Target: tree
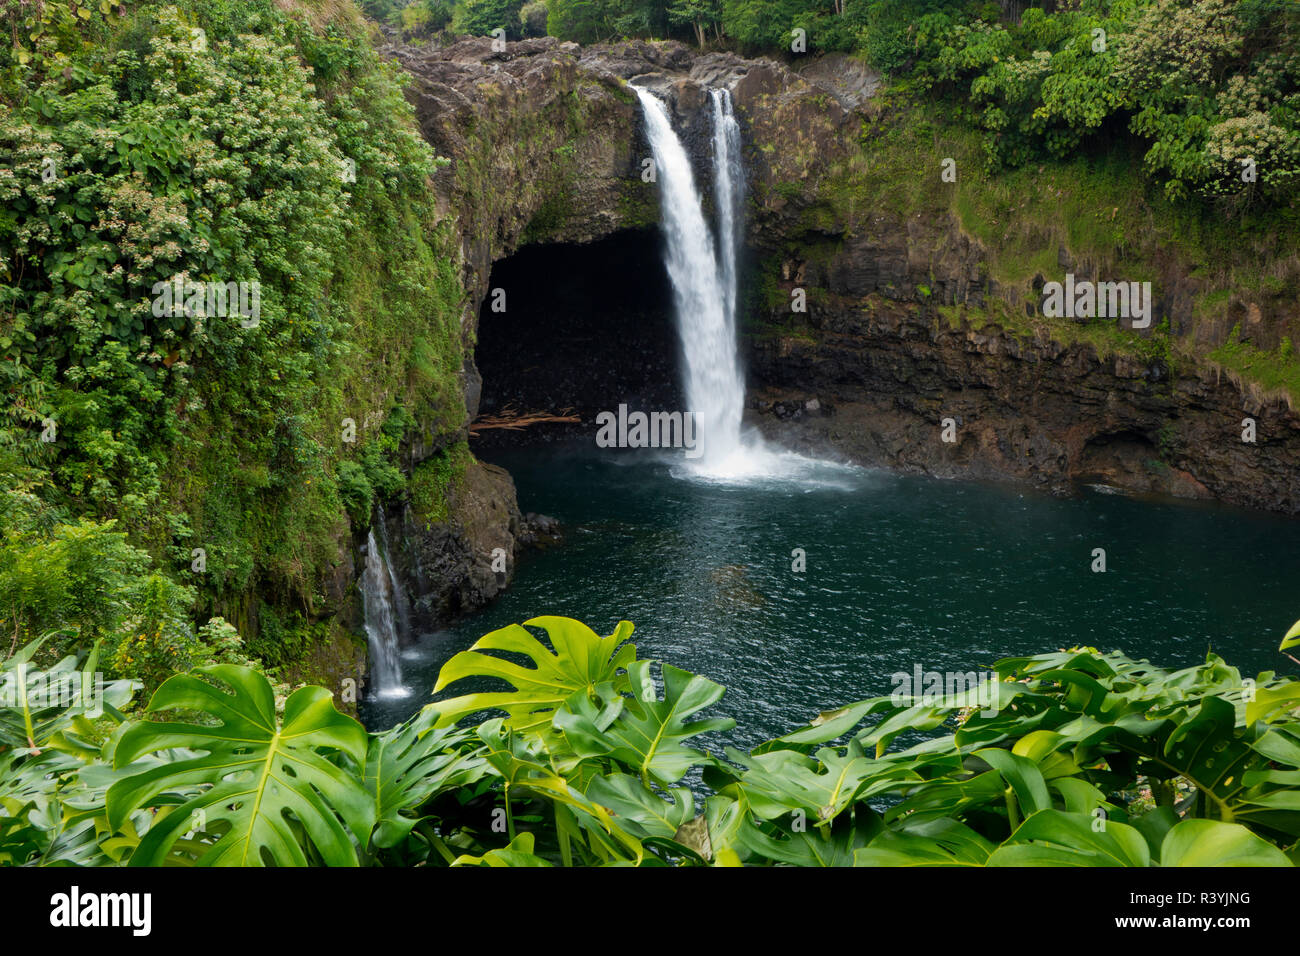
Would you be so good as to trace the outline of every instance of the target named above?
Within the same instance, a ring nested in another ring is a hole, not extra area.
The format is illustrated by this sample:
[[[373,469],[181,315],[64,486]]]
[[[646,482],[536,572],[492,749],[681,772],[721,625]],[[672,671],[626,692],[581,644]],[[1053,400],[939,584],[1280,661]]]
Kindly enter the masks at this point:
[[[660,37],[666,34],[668,27],[667,4],[666,0],[615,0],[609,4],[614,29],[622,36],[637,36]]]
[[[553,36],[582,43],[592,43],[609,36],[614,32],[609,18],[606,4],[600,0],[550,0],[546,31]]]
[[[545,0],[532,0],[524,5],[520,11],[520,20],[523,33],[528,37],[538,37],[545,36],[547,32],[548,6]]]
[[[706,39],[706,28],[711,23],[716,24],[720,16],[720,0],[673,0],[667,6],[667,17],[672,24],[688,24],[693,28],[698,46],[703,49]]]
[[[725,32],[745,47],[753,49],[790,49],[793,29],[800,28],[807,32],[810,49],[824,49],[842,46],[836,15],[841,9],[833,0],[721,0],[721,17]]]
[[[457,6],[453,20],[453,28],[455,32],[478,36],[487,36],[497,29],[505,29],[507,37],[518,40],[522,36],[520,13],[524,0],[462,0]]]

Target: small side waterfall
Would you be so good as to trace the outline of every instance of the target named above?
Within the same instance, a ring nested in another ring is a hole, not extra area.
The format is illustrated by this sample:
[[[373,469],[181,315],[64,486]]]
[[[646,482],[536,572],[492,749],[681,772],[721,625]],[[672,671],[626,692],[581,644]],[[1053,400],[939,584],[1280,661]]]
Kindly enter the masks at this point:
[[[391,559],[392,551],[388,539],[386,525],[381,515],[377,516],[375,522],[378,526],[381,549],[381,558],[389,578],[391,599],[397,627],[397,638],[399,642],[410,637],[410,612],[406,595],[395,573]]]
[[[400,588],[376,537],[373,525],[368,534],[365,565],[362,578],[365,624],[370,650],[371,694],[384,697],[403,696],[409,691],[403,686],[399,645],[400,634],[398,625],[401,613],[405,610]],[[383,535],[382,518],[376,519]]]

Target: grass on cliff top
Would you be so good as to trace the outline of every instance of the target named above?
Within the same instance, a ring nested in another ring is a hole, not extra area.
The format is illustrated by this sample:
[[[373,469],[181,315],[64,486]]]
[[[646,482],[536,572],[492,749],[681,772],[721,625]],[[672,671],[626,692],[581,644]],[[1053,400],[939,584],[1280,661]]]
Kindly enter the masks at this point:
[[[992,277],[1013,284],[1042,271],[1047,278],[1062,271],[1057,259],[1058,248],[1066,247],[1077,262],[1090,262],[1104,271],[1123,268],[1126,279],[1143,279],[1127,273],[1135,268],[1154,274],[1154,261],[1161,252],[1177,257],[1188,271],[1217,288],[1260,289],[1260,246],[1268,246],[1270,253],[1300,255],[1294,210],[1277,210],[1231,221],[1196,204],[1177,204],[1148,191],[1140,171],[1141,149],[1128,142],[1103,142],[1068,159],[992,171],[987,167],[983,133],[934,103],[897,103],[878,120],[863,125],[860,147],[845,165],[831,173],[822,189],[835,211],[850,215],[882,209],[901,215],[954,210],[967,233],[983,242],[991,254]],[[957,182],[948,184],[941,179],[945,159],[954,160]]]
[[[1069,271],[1129,281],[1152,281],[1159,296],[1161,268],[1172,266],[1199,284],[1191,315],[1179,317],[1188,334],[1166,348],[1137,333],[1108,324],[1026,317],[1020,310],[991,303],[984,318],[964,309],[965,320],[982,324],[990,320],[1021,334],[1050,334],[1061,342],[1090,341],[1102,355],[1120,351],[1142,357],[1174,351],[1192,360],[1211,359],[1265,390],[1281,389],[1300,400],[1300,361],[1287,349],[1269,353],[1247,345],[1198,354],[1192,343],[1223,338],[1228,305],[1256,298],[1294,299],[1300,268],[1300,236],[1294,208],[1258,211],[1250,217],[1231,219],[1196,205],[1173,203],[1147,190],[1141,171],[1141,149],[1125,142],[1104,142],[1069,159],[995,171],[987,169],[983,135],[939,104],[888,99],[880,118],[863,124],[859,148],[819,184],[822,202],[805,211],[805,226],[811,231],[833,231],[882,211],[901,218],[955,214],[962,230],[985,247],[990,278],[1031,298],[1034,276],[1058,281]],[[943,182],[942,174],[947,158],[955,162],[956,183]],[[1218,328],[1218,334],[1200,334],[1208,322]]]
[[[1280,348],[1272,352],[1263,350],[1248,342],[1240,342],[1240,328],[1234,327],[1228,341],[1209,353],[1208,358],[1236,378],[1255,386],[1256,399],[1279,393],[1287,397],[1293,409],[1300,400],[1300,363],[1296,362],[1290,338],[1284,339]]]

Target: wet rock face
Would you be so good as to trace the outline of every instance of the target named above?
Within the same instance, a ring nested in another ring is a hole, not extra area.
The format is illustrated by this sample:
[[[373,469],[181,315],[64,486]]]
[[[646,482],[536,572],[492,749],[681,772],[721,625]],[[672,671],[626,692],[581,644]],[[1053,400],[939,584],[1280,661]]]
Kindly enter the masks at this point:
[[[527,520],[519,513],[513,480],[504,468],[477,462],[468,466],[463,479],[449,490],[447,519],[428,523],[407,507],[388,508],[383,517],[390,546],[389,559],[401,585],[414,631],[433,629],[463,614],[479,609],[504,590],[513,576],[517,556],[527,546],[541,546],[560,534],[555,519],[530,514]]]
[[[750,344],[752,420],[768,434],[799,449],[840,454],[860,463],[946,477],[1025,480],[1062,492],[1078,482],[1100,483],[1133,491],[1222,500],[1254,508],[1300,514],[1300,418],[1284,403],[1253,400],[1234,384],[1207,371],[1171,376],[1164,364],[1122,357],[1098,358],[1090,346],[1024,341],[995,328],[978,331],[954,326],[930,311],[875,295],[813,310],[800,337],[763,338]],[[1257,442],[1242,442],[1242,421],[1255,418]]]
[[[840,106],[846,110],[857,110],[865,107],[882,86],[882,79],[879,73],[869,67],[860,59],[841,53],[832,53],[817,58],[804,60],[795,67],[802,78],[831,92]]]
[[[880,79],[860,65],[807,65],[801,75],[780,62],[719,53],[699,54],[682,43],[636,41],[582,47],[547,37],[511,43],[498,53],[487,39],[466,39],[441,49],[393,45],[384,49],[414,76],[408,94],[427,140],[450,163],[437,173],[438,196],[462,233],[467,286],[481,302],[491,263],[529,241],[588,242],[616,231],[659,221],[655,189],[641,181],[641,161],[649,155],[638,100],[628,80],[665,98],[704,187],[708,182],[712,129],[710,88],[730,89],[748,143],[766,146],[749,150],[750,176],[770,183],[807,180],[808,189],[843,150],[838,134]]]
[[[488,40],[464,40],[442,50],[391,48],[415,79],[409,92],[427,139],[450,161],[435,181],[441,204],[462,239],[466,343],[473,341],[494,264],[529,243],[584,243],[658,223],[656,190],[640,180],[641,161],[649,155],[638,101],[626,81],[652,89],[667,101],[708,192],[712,86],[730,89],[744,134],[751,203],[747,239],[756,258],[779,258],[778,285],[819,290],[806,325],[796,335],[759,335],[750,346],[752,413],[792,442],[835,448],[857,460],[944,475],[1022,478],[1058,488],[1082,480],[1224,500],[1287,512],[1300,511],[1300,420],[1292,411],[1204,370],[1172,371],[1159,362],[1097,357],[1091,348],[1018,338],[991,325],[976,329],[935,312],[939,306],[981,309],[996,302],[1032,316],[1038,300],[1036,288],[1000,288],[988,275],[984,250],[945,209],[882,213],[867,196],[854,198],[848,220],[833,197],[831,216],[809,216],[827,205],[836,169],[873,111],[880,77],[853,61],[826,58],[786,64],[719,53],[698,54],[684,44],[637,42],[581,47],[549,38],[512,43],[496,53]],[[1195,279],[1178,274],[1172,259],[1156,311],[1178,322],[1195,292]],[[1224,314],[1268,348],[1273,326],[1244,307]],[[1060,266],[1087,278],[1095,268],[1061,250]],[[1257,419],[1257,444],[1239,441],[1244,417]],[[465,369],[466,398],[480,394],[476,368]],[[956,421],[956,442],[937,440],[944,418]]]

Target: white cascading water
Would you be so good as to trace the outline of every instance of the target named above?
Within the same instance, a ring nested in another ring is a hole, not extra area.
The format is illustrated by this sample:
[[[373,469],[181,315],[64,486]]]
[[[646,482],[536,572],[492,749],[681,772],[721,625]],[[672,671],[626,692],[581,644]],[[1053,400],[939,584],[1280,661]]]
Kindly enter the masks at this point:
[[[741,421],[744,404],[744,383],[737,355],[735,325],[736,183],[739,159],[727,160],[739,135],[738,126],[732,134],[726,122],[715,122],[715,166],[721,234],[718,249],[706,221],[688,155],[672,126],[665,104],[647,90],[635,88],[642,105],[659,185],[666,246],[665,262],[672,285],[686,366],[686,401],[694,415],[696,439],[703,454],[691,464],[696,470],[721,476],[751,470],[744,465],[747,449],[741,437]],[[735,125],[726,91],[714,91],[715,120],[724,115]]]
[[[648,91],[634,86],[641,103],[660,190],[663,229],[666,237],[665,264],[673,287],[679,333],[686,365],[686,400],[693,415],[700,457],[683,462],[691,475],[711,480],[744,481],[767,478],[828,486],[843,486],[843,473],[853,467],[806,458],[786,450],[767,446],[756,432],[742,429],[745,389],[737,348],[738,250],[742,244],[744,172],[741,149],[741,133],[728,90],[711,90],[713,125],[713,184],[717,218],[717,238],[709,229],[687,151],[672,126],[666,104]]]
[[[725,312],[734,339],[736,316],[738,281],[737,248],[739,238],[738,227],[745,180],[741,154],[741,138],[740,127],[733,110],[729,91],[715,88],[711,91],[714,127],[714,189],[718,220],[718,253]]]
[[[408,690],[403,686],[399,644],[399,634],[395,606],[400,597],[393,574],[378,543],[372,526],[368,535],[365,566],[362,577],[365,625],[369,643],[371,691],[374,695],[383,697],[404,696]]]
[[[390,594],[397,627],[397,637],[399,642],[410,635],[409,609],[405,594],[395,572],[391,559],[392,550],[389,544],[385,523],[381,517],[377,517],[376,522],[379,528],[380,556],[388,575],[391,589]]]

